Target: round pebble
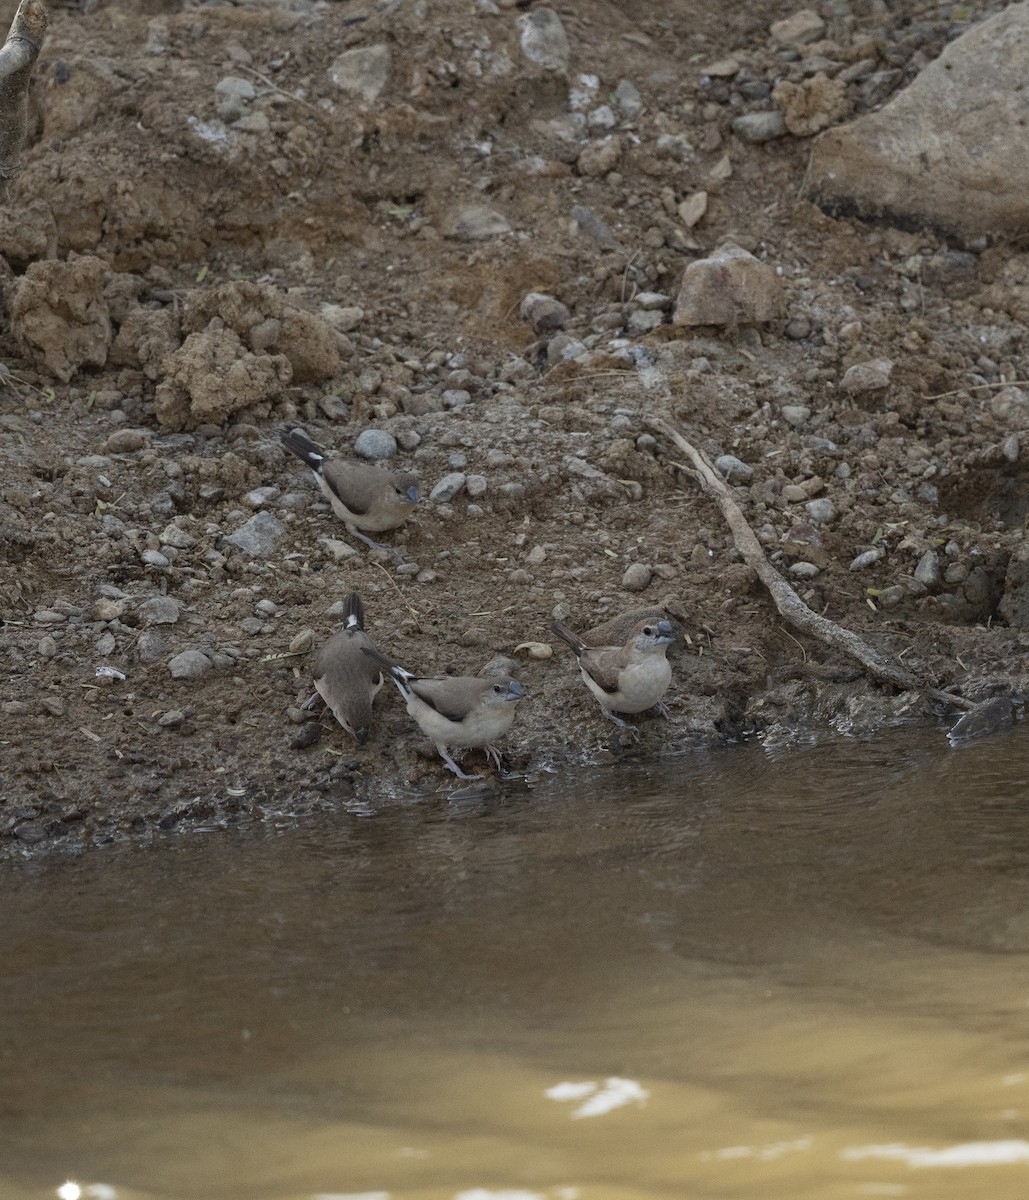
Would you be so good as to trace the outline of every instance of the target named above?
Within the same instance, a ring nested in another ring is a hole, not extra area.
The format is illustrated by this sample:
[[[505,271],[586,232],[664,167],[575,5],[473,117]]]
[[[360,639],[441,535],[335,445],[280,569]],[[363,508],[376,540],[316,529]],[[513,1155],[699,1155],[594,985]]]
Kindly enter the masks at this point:
[[[751,467],[735,456],[726,454],[718,457],[714,463],[715,468],[729,483],[740,484],[749,482],[752,478],[754,473]]]
[[[372,461],[380,461],[393,457],[397,451],[397,441],[391,434],[383,430],[369,428],[362,431],[355,440],[354,447],[355,451],[360,457]]]
[[[465,486],[467,478],[463,472],[452,472],[445,475],[432,490],[429,497],[432,502],[443,503],[452,500]]]
[[[835,506],[829,498],[818,498],[808,502],[805,506],[811,521],[820,524],[826,524],[835,520],[836,512]]]
[[[793,577],[802,580],[812,580],[820,574],[820,570],[815,564],[804,561],[800,561],[791,565],[788,573]]]
[[[652,570],[650,566],[642,563],[633,563],[627,568],[622,577],[621,586],[626,590],[634,592],[641,592],[649,586],[652,578]]]

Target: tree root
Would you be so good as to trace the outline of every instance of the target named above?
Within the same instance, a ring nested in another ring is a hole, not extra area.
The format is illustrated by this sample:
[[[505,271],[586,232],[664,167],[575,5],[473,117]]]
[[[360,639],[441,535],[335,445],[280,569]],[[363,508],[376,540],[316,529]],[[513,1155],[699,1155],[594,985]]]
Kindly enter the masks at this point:
[[[655,417],[647,417],[644,424],[668,439],[689,460],[689,470],[704,491],[714,499],[730,528],[737,549],[767,589],[780,615],[795,629],[853,660],[877,681],[908,691],[919,691],[936,700],[957,708],[970,711],[979,707],[975,702],[928,685],[911,672],[899,666],[859,636],[813,611],[769,562],[760,543],[725,483],[702,452],[694,446],[665,420]]]
[[[39,0],[21,0],[12,22],[5,44],[0,49],[0,201],[5,198],[8,185],[18,168],[18,158],[25,139],[27,127],[28,87],[32,69],[41,49],[49,21],[46,6]]]

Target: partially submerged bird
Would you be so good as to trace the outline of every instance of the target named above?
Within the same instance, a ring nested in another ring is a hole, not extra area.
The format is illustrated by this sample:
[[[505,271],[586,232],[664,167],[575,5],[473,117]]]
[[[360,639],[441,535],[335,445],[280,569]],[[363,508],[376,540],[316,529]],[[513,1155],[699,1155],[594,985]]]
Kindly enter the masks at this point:
[[[461,749],[482,748],[497,767],[501,766],[500,753],[492,743],[508,731],[514,719],[516,703],[525,697],[521,684],[509,677],[420,677],[390,662],[375,650],[366,649],[362,652],[392,678],[405,701],[409,713],[423,732],[435,745],[446,766],[461,780],[476,780],[483,776],[466,774],[450,755],[448,747]]]
[[[669,716],[662,699],[671,682],[671,667],[666,657],[666,648],[674,639],[674,628],[668,620],[649,617],[638,620],[626,633],[624,643],[617,645],[593,646],[559,622],[552,623],[551,631],[575,651],[583,680],[598,701],[605,716],[621,728],[629,728],[638,736],[634,727],[620,718],[615,713],[635,714],[656,706],[663,716]]]
[[[402,525],[411,514],[420,497],[417,477],[412,473],[352,460],[330,457],[299,429],[293,429],[282,436],[282,444],[310,467],[321,490],[350,533],[375,549],[385,548],[365,534],[382,532]]]
[[[341,726],[362,746],[366,743],[371,725],[373,700],[385,681],[383,674],[370,657],[363,653],[366,648],[376,652],[374,642],[364,630],[364,607],[359,595],[352,592],[345,597],[345,619],[343,628],[329,639],[317,655],[314,672],[314,686]]]

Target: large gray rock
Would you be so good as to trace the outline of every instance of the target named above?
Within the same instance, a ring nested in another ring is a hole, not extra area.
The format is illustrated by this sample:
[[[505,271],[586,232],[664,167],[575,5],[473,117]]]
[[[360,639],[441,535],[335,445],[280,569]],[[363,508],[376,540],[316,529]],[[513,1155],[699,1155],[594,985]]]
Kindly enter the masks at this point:
[[[694,261],[685,270],[673,317],[673,324],[690,326],[705,325],[728,326],[762,324],[780,316],[782,303],[780,282],[773,269],[736,245],[728,244],[721,247],[707,258]]]
[[[360,47],[343,52],[334,61],[328,71],[329,80],[337,87],[367,104],[374,103],[389,81],[391,70],[391,53],[387,44],[376,44],[365,47]]]
[[[1029,630],[1029,545],[1023,544],[1011,556],[1007,569],[1003,594],[998,607],[999,614],[1012,627]]]
[[[258,512],[235,531],[223,540],[229,544],[255,557],[266,558],[271,556],[275,550],[279,538],[284,531],[284,526],[272,513],[263,510]]]
[[[951,44],[899,95],[879,111],[823,133],[815,143],[811,166],[812,195],[827,208],[928,224],[969,239],[991,234],[1019,236],[1029,227],[1029,156],[1026,152],[1029,107],[1029,1],[1023,0],[977,26]]]

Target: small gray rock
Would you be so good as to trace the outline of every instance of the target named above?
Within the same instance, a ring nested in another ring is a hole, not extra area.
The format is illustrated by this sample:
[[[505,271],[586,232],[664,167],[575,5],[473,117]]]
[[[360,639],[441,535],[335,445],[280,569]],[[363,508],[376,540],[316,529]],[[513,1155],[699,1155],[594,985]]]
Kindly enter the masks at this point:
[[[52,716],[59,717],[66,715],[67,709],[67,705],[63,698],[56,696],[46,696],[41,699],[40,704],[43,710]]]
[[[168,665],[171,676],[177,679],[194,679],[200,677],[212,669],[213,664],[210,658],[199,650],[188,650],[182,652],[170,660]]]
[[[927,550],[921,557],[913,573],[914,579],[927,588],[935,588],[939,586],[941,578],[940,560],[935,550]]]
[[[105,447],[109,453],[131,453],[140,450],[146,445],[147,437],[142,431],[131,429],[118,429],[108,437]]]
[[[856,556],[852,561],[849,568],[852,571],[857,571],[865,569],[873,565],[884,557],[884,552],[880,549],[871,549]]]
[[[259,511],[246,521],[241,527],[225,538],[225,542],[255,557],[269,557],[273,552],[278,540],[284,532],[284,526],[274,515],[266,511]]]
[[[804,504],[811,521],[817,524],[829,524],[836,518],[836,510],[832,500],[824,497],[812,500]]]
[[[559,332],[549,342],[547,346],[547,360],[549,365],[553,366],[560,362],[573,360],[586,352],[587,348],[582,341],[566,332]]]
[[[779,110],[751,113],[736,118],[732,123],[732,131],[744,140],[753,144],[761,144],[784,136],[787,131],[784,116]]]
[[[522,52],[527,59],[544,70],[563,71],[567,69],[570,55],[570,46],[564,26],[556,13],[547,8],[539,8],[519,18],[521,29],[520,43]]]
[[[577,230],[585,234],[591,238],[604,249],[617,249],[618,244],[605,222],[593,209],[583,205],[574,205],[571,210],[570,215]]]
[[[374,428],[367,428],[360,433],[354,443],[354,449],[358,456],[373,461],[380,461],[393,457],[397,452],[397,442],[393,435],[386,431]]]
[[[772,39],[777,45],[785,47],[794,47],[811,43],[822,37],[825,27],[825,22],[811,7],[798,11],[785,18],[771,24],[770,31]]]
[[[170,566],[170,560],[163,554],[156,550],[150,549],[145,549],[140,555],[141,561],[146,565],[158,568],[166,568]]]
[[[754,473],[751,467],[735,456],[726,454],[717,457],[714,463],[715,468],[730,484],[743,484],[749,482],[752,478]]]
[[[652,569],[649,565],[637,562],[630,565],[623,574],[621,585],[623,589],[633,592],[642,592],[650,585],[652,578]]]
[[[388,84],[391,72],[392,56],[388,45],[381,43],[375,45],[360,47],[345,51],[336,58],[328,70],[329,81],[335,86],[366,104],[373,103]]]
[[[248,79],[238,77],[228,76],[221,79],[215,88],[216,93],[227,98],[232,98],[248,102],[256,97],[256,90],[254,84]]]
[[[644,108],[641,96],[637,88],[630,81],[622,79],[618,84],[613,95],[614,102],[626,120],[632,122],[637,120],[642,115]]]
[[[173,522],[168,524],[160,535],[161,546],[170,546],[176,549],[187,549],[195,545],[195,538],[186,530],[181,528]]]
[[[564,328],[571,316],[569,308],[550,294],[535,292],[529,292],[522,300],[519,307],[519,314],[521,319],[532,326],[535,333],[540,334],[553,332]]]
[[[99,638],[96,644],[96,650],[99,656],[106,657],[113,653],[117,645],[115,635],[108,630],[103,633]]]
[[[431,501],[439,503],[449,502],[464,488],[467,482],[467,476],[462,472],[452,472],[445,475],[432,490],[429,497]]]
[[[890,359],[876,359],[854,364],[845,373],[841,382],[841,389],[849,393],[857,393],[888,388],[894,364]]]
[[[140,622],[146,627],[162,624],[174,624],[179,620],[180,612],[180,602],[173,597],[166,595],[153,596],[141,604],[138,611]]]
[[[255,509],[261,509],[278,498],[280,494],[280,488],[272,485],[257,488],[247,493],[244,499],[248,507]]]
[[[484,495],[487,490],[488,484],[486,477],[480,474],[469,474],[466,479],[466,492],[469,497],[473,499],[477,499]]]
[[[146,663],[151,663],[159,661],[164,657],[166,651],[165,642],[158,633],[151,631],[143,631],[136,641],[136,652],[140,661]]]
[[[812,410],[807,406],[803,405],[784,405],[781,410],[781,414],[784,421],[793,427],[797,427],[802,425],[809,420],[812,414]]]
[[[812,580],[820,574],[820,568],[812,563],[804,561],[799,561],[792,564],[789,568],[788,573],[793,577],[802,580]]]
[[[640,335],[648,333],[664,324],[667,318],[665,314],[658,310],[650,309],[634,309],[630,314],[627,324],[628,331],[634,335]]]
[[[38,642],[37,649],[40,656],[45,659],[53,658],[57,653],[58,649],[56,641],[52,635],[46,634]]]
[[[486,206],[470,206],[458,212],[454,218],[444,226],[446,236],[458,240],[480,240],[502,235],[511,232],[510,223],[502,213]]]

